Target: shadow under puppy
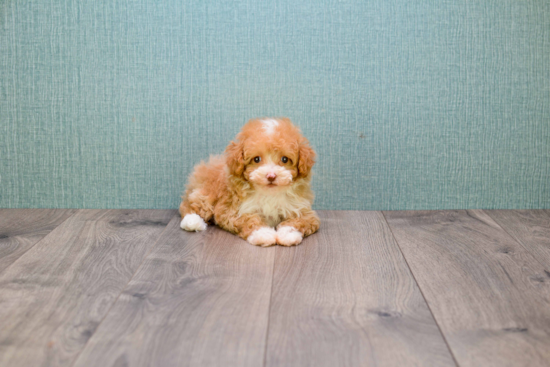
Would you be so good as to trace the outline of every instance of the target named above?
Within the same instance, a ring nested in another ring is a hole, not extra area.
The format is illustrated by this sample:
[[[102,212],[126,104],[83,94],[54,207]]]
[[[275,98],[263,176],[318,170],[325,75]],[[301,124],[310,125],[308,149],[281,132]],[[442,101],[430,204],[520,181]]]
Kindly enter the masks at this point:
[[[288,118],[266,119],[251,119],[236,137],[236,141],[229,143],[224,155],[211,156],[208,163],[201,162],[190,176],[187,188],[183,196],[179,211],[182,217],[181,228],[188,231],[201,231],[207,228],[206,222],[213,221],[220,227],[243,238],[253,245],[268,246],[278,244],[286,246],[298,245],[303,238],[317,231],[320,223],[318,216],[311,208],[314,196],[310,186],[310,177],[311,169],[315,162],[315,153],[297,127]]]

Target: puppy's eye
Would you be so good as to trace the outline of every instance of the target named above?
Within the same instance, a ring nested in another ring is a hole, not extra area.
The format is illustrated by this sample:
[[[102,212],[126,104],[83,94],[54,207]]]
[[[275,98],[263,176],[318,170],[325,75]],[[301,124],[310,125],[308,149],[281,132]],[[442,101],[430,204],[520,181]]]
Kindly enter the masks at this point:
[[[282,162],[286,164],[288,162],[288,158],[285,156],[284,155],[281,159]]]
[[[261,157],[257,156],[254,158],[254,162],[257,163],[259,163],[261,161]]]

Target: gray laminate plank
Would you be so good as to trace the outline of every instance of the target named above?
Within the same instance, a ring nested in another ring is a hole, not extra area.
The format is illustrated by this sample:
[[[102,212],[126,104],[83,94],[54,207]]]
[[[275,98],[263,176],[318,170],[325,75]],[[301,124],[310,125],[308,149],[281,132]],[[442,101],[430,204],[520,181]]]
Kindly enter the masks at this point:
[[[179,227],[180,217],[175,217],[161,237],[158,244],[141,267],[79,357],[75,366],[225,366],[261,366],[263,362],[275,248],[252,247],[240,238],[211,225],[205,232],[193,233],[182,231]]]
[[[175,211],[171,210],[80,210],[56,228],[9,267],[0,277],[0,319],[2,323],[0,330],[0,366],[70,366],[104,317],[156,241]]]
[[[321,230],[305,240],[301,246],[289,248],[277,248],[271,306],[266,366],[455,366],[454,360],[388,227],[381,212],[347,211],[320,211]]]
[[[547,278],[540,278],[547,282],[550,282],[550,211],[546,210],[484,210],[490,216],[512,237],[517,241],[546,267],[549,272],[546,274]]]
[[[463,211],[385,212],[387,220],[420,287],[460,366],[550,366],[550,282],[545,281],[545,268],[519,244],[511,238],[482,210]]]
[[[73,214],[77,210],[71,209],[0,209],[0,275],[9,266],[34,245]]]

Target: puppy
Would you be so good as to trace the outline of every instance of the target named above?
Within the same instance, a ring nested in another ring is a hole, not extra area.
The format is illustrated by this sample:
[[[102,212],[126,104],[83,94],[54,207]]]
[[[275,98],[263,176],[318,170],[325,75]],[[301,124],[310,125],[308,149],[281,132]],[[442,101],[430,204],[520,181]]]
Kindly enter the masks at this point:
[[[308,141],[292,123],[288,118],[251,119],[236,137],[236,141],[229,143],[224,155],[211,157],[209,162],[197,165],[191,175],[179,209],[182,219],[181,228],[187,231],[201,231],[207,229],[207,222],[212,221],[222,228],[241,237],[254,245],[265,246],[278,245],[289,246],[300,244],[303,238],[317,231],[320,223],[318,216],[311,208],[314,197],[310,187],[310,174],[315,161],[315,153]]]

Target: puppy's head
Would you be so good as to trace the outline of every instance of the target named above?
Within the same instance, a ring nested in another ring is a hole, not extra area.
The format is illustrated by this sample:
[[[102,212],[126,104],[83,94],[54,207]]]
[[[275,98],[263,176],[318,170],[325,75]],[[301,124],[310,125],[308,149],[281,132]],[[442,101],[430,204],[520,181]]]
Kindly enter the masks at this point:
[[[308,177],[315,162],[315,154],[308,141],[301,133],[299,129],[287,118],[266,118],[250,120],[237,136],[236,141],[230,143],[226,150],[226,160],[230,173],[234,176],[241,177],[250,182],[256,187],[273,190],[290,185],[297,180]]]

